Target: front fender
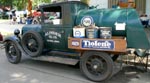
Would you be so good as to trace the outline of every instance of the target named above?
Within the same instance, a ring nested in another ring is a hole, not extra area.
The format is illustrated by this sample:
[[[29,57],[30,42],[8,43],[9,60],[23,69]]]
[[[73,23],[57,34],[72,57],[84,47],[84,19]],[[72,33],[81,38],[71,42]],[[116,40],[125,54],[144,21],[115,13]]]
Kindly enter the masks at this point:
[[[6,42],[11,41],[15,43],[20,51],[25,54],[27,55],[27,54],[23,49],[22,47],[20,38],[14,35],[15,36],[10,36],[5,38],[4,41],[4,43],[8,43]]]
[[[4,41],[4,43],[8,41],[12,41],[17,44],[20,44],[20,38],[14,35],[15,36],[10,36],[5,38]]]

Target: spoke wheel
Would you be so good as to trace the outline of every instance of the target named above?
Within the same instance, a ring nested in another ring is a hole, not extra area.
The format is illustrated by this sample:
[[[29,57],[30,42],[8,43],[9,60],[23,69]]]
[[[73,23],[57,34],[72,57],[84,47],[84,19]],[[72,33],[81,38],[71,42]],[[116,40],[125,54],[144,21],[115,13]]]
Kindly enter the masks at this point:
[[[39,33],[32,31],[30,31],[26,33],[23,35],[22,41],[22,45],[25,52],[32,57],[35,57],[40,55],[42,51],[43,47],[43,41],[41,36],[39,35],[41,34],[37,34]]]
[[[28,36],[27,36],[25,41],[28,41],[24,43],[26,44],[24,45],[26,45],[28,50],[32,52],[36,52],[38,49],[39,48],[37,40],[36,40],[32,34],[28,34]]]
[[[5,50],[8,61],[15,64],[19,63],[21,59],[21,52],[20,51],[14,42],[10,41],[6,42],[5,46]]]
[[[99,52],[85,52],[82,57],[80,63],[80,68],[84,75],[89,79],[93,81],[102,81],[107,79],[111,77],[113,72],[113,62],[111,58],[107,53]]]

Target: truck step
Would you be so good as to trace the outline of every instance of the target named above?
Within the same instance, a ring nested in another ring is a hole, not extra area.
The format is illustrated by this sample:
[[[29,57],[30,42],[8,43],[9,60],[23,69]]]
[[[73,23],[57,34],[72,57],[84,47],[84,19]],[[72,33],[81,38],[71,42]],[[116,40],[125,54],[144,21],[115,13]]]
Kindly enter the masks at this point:
[[[78,63],[79,59],[66,58],[57,56],[38,56],[40,57],[36,57],[32,58],[35,60],[39,60],[44,61],[53,62],[65,64],[70,65],[76,65]]]

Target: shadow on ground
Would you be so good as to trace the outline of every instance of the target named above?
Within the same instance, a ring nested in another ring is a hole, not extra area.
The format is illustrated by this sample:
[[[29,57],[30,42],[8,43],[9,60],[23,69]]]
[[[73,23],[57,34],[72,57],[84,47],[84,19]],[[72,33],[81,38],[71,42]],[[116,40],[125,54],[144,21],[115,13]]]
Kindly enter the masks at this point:
[[[115,75],[109,80],[105,83],[150,83],[150,80],[147,78],[149,78],[147,74],[149,73],[149,77],[150,75],[150,73],[149,72],[144,72],[144,71],[133,66],[127,66],[123,67],[123,68],[120,72]]]
[[[79,68],[75,67],[74,69],[74,67],[62,64],[53,63],[41,61],[38,61],[30,59],[26,59],[22,60],[21,64],[25,64],[27,66],[23,66],[29,69],[36,70],[34,71],[42,72],[46,74],[52,74],[57,76],[61,76],[62,78],[62,76],[66,78],[80,81],[84,83],[95,83],[91,81],[90,81],[83,76],[80,71]],[[99,83],[150,83],[150,79],[148,79],[150,76],[150,72],[144,72],[144,71],[133,66],[125,65],[121,71],[116,74],[111,78],[108,80],[101,82],[96,82]]]

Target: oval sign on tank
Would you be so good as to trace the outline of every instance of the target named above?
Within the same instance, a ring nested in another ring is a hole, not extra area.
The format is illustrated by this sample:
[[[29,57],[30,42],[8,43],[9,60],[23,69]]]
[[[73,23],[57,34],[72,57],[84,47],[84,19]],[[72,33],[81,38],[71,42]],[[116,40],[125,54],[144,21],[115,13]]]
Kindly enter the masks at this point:
[[[90,16],[85,16],[81,19],[81,23],[82,25],[87,27],[93,24],[94,22],[93,23],[93,18]]]

